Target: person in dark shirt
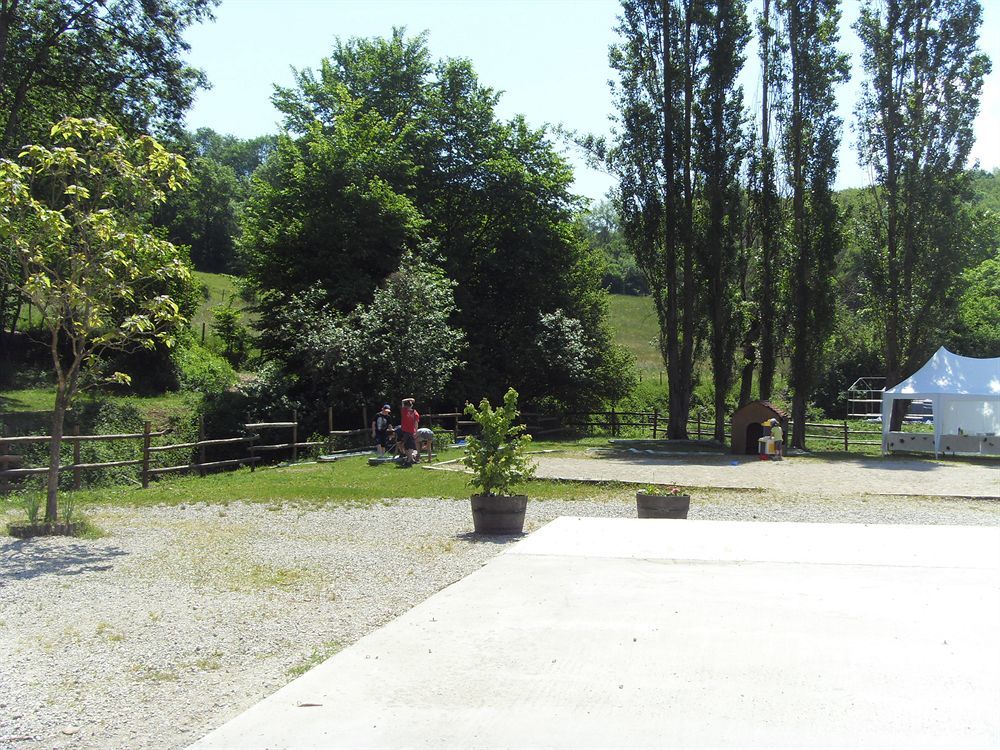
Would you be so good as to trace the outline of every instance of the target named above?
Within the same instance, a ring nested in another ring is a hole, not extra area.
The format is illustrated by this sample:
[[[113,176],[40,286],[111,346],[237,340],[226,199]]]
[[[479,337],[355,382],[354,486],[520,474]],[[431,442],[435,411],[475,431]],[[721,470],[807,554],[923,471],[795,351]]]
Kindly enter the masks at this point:
[[[389,443],[389,433],[392,428],[391,410],[389,404],[385,404],[375,417],[371,425],[372,435],[376,445],[378,456],[383,456]]]

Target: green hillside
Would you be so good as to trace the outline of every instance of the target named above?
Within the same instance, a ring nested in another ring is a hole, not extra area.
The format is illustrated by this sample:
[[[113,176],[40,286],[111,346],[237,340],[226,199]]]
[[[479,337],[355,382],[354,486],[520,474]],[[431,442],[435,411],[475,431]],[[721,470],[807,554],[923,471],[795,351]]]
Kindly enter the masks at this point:
[[[635,357],[638,370],[643,373],[644,378],[658,373],[664,369],[658,346],[658,325],[655,310],[650,296],[610,295],[609,296],[610,320],[616,343],[624,345]]]

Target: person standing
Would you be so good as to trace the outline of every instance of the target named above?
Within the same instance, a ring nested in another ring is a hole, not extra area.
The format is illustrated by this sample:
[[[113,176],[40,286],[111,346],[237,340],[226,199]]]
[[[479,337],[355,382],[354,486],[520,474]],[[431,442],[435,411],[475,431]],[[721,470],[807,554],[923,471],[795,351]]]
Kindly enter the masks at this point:
[[[777,419],[771,418],[771,436],[774,442],[775,460],[782,460],[783,429]]]
[[[375,417],[371,425],[372,435],[376,445],[378,456],[383,457],[388,443],[388,437],[389,431],[392,427],[391,412],[390,404],[385,404]]]
[[[401,412],[401,429],[403,436],[404,448],[407,456],[411,462],[415,462],[417,456],[415,434],[419,424],[420,415],[414,408],[415,402],[415,398],[403,398]]]

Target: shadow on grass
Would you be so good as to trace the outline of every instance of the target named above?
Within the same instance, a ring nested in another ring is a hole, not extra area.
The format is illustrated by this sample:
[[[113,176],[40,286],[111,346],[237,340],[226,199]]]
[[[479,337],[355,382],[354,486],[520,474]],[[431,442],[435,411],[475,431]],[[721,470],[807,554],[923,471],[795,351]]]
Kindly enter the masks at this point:
[[[20,399],[12,398],[8,396],[0,395],[0,412],[10,412],[24,410],[27,406],[27,402]]]
[[[111,569],[116,558],[128,553],[116,547],[96,547],[80,542],[63,545],[48,544],[49,537],[20,540],[11,540],[0,543],[0,589],[8,580],[28,580],[44,575],[56,575],[69,576],[92,572],[99,572]]]

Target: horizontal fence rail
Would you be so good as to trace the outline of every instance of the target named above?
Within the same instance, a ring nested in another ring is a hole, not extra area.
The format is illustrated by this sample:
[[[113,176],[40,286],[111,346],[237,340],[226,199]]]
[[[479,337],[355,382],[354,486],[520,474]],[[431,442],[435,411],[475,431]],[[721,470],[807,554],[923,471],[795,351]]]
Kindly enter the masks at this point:
[[[76,430],[63,435],[62,442],[71,447],[73,459],[59,465],[58,473],[72,472],[74,489],[81,489],[84,471],[130,467],[139,467],[139,479],[143,488],[148,487],[151,478],[175,472],[196,472],[203,477],[210,470],[248,466],[252,469],[264,461],[264,457],[287,452],[292,463],[298,460],[300,449],[322,449],[328,454],[339,454],[374,449],[370,437],[370,426],[354,429],[333,429],[333,408],[327,410],[328,429],[323,440],[299,440],[299,416],[296,410],[289,421],[249,421],[242,425],[247,435],[222,438],[206,438],[203,420],[199,420],[197,440],[156,445],[152,441],[170,434],[166,430],[153,431],[147,421],[142,432],[117,434],[83,435]],[[49,466],[26,466],[24,454],[11,452],[11,446],[51,443],[52,435],[0,436],[0,492],[11,490],[11,481],[49,473]],[[123,441],[141,441],[134,458],[86,463],[81,458],[80,444],[99,442],[114,443]],[[421,420],[432,428],[450,428],[457,436],[463,413],[455,411],[423,414]],[[175,451],[190,451],[192,458],[188,463],[164,466],[154,466],[157,457]],[[245,456],[215,460],[208,460],[208,452],[221,447],[240,448],[245,449]],[[359,439],[360,447],[334,450],[337,439]],[[367,410],[362,415],[363,424],[368,425]]]
[[[300,419],[297,410],[288,421],[247,421],[242,427],[246,434],[232,437],[212,438],[206,436],[203,420],[199,420],[197,440],[155,445],[152,440],[169,435],[167,431],[153,431],[147,421],[142,432],[99,435],[82,435],[76,430],[63,436],[63,441],[72,449],[73,459],[58,467],[58,472],[72,472],[74,489],[80,489],[84,471],[137,467],[141,486],[148,487],[151,478],[175,472],[196,472],[203,477],[209,470],[248,466],[253,469],[268,457],[286,453],[293,463],[299,459],[301,449],[321,449],[327,454],[341,454],[373,449],[367,410],[362,410],[362,427],[357,429],[334,429],[334,409],[328,408],[326,434],[319,440],[299,440]],[[611,411],[573,412],[557,415],[522,411],[521,418],[532,436],[554,435],[587,431],[618,437],[624,432],[657,440],[667,436],[668,415],[657,411]],[[24,452],[11,451],[13,446],[28,446],[52,441],[49,435],[0,436],[0,491],[10,490],[12,480],[47,474],[48,466],[27,466]],[[806,442],[834,443],[846,452],[853,447],[881,445],[881,430],[852,429],[848,422],[806,422]],[[95,441],[114,442],[140,441],[134,457],[110,461],[82,461],[81,446]],[[456,440],[475,432],[477,424],[457,409],[453,411],[423,414],[420,420],[429,427],[452,432]],[[696,441],[714,437],[714,419],[709,414],[697,413],[688,422],[688,435]],[[165,466],[154,465],[158,457],[176,451],[189,451],[190,459],[187,463]],[[229,456],[210,459],[209,452],[221,448],[229,448]],[[730,434],[726,431],[723,438],[730,443]],[[346,442],[354,447],[336,448]],[[233,450],[246,454],[232,456]]]

